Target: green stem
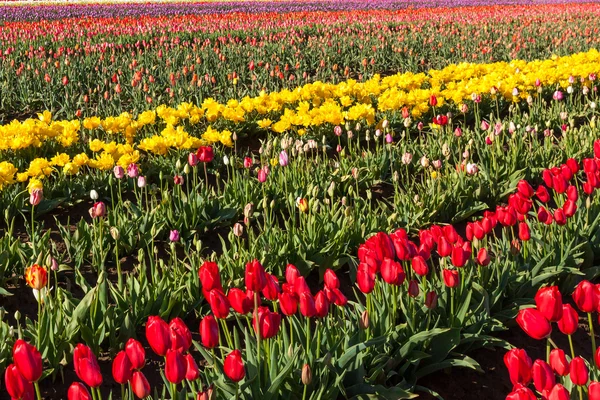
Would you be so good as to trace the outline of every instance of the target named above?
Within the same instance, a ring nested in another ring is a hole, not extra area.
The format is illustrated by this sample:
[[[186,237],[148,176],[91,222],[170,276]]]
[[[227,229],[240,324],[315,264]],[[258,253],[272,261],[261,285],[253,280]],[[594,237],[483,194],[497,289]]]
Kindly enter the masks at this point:
[[[41,394],[39,386],[39,383],[36,381],[34,384],[37,400],[41,400]]]
[[[587,312],[589,322],[590,334],[592,342],[592,354],[595,354],[596,348],[595,336],[593,324],[593,321],[591,313]]]
[[[41,339],[41,325],[42,309],[41,305],[42,295],[41,289],[38,293],[38,316],[37,337],[37,341],[38,349],[42,350],[41,349],[42,340]]]
[[[572,358],[574,358],[576,357],[573,344],[572,337],[571,335],[568,335],[568,338],[571,352]]]
[[[310,318],[308,317],[306,317],[306,346],[305,350],[306,354],[306,359],[308,363],[309,350],[310,342]]]
[[[261,361],[260,357],[261,345],[261,340],[260,323],[258,313],[258,292],[254,292],[254,317],[256,326],[257,348],[257,359],[258,379],[259,387],[261,387]]]
[[[550,361],[550,357],[551,347],[550,340],[548,337],[546,345],[546,362],[549,363]]]

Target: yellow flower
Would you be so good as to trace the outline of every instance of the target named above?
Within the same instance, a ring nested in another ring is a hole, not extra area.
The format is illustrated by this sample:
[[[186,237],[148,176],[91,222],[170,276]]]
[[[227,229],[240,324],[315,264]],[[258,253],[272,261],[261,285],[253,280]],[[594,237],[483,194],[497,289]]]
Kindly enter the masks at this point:
[[[100,127],[101,122],[100,118],[96,116],[92,117],[91,117],[84,119],[83,124],[84,128],[91,130],[96,129],[99,125]]]
[[[43,184],[41,180],[36,178],[32,178],[29,182],[27,188],[30,194],[35,190],[43,190]]]
[[[278,160],[279,159],[275,157],[275,158],[270,159],[270,163],[272,167],[273,167],[277,166],[279,162]]]
[[[13,164],[9,162],[4,161],[0,163],[0,189],[4,188],[4,186],[14,183],[14,177],[17,172],[17,168],[15,168]]]
[[[84,152],[73,157],[73,163],[79,167],[81,167],[88,164],[89,160],[89,158]]]
[[[63,168],[63,173],[66,175],[74,175],[78,173],[80,168],[78,165],[72,162],[69,162],[65,164]]]
[[[64,153],[60,153],[62,154],[58,154],[52,158],[50,162],[54,166],[62,167],[68,163],[69,163],[70,159],[69,155]]]
[[[21,172],[23,173],[17,173],[17,181],[21,183],[25,182],[29,179],[29,175],[25,172]]]
[[[51,122],[52,120],[52,115],[50,111],[47,110],[37,114],[40,121],[41,121],[47,124]]]
[[[437,171],[432,171],[431,174],[431,178],[435,180],[436,179],[437,179],[439,175]]]
[[[266,128],[271,126],[272,122],[271,120],[267,118],[268,119],[263,119],[258,121],[257,124],[260,128]]]

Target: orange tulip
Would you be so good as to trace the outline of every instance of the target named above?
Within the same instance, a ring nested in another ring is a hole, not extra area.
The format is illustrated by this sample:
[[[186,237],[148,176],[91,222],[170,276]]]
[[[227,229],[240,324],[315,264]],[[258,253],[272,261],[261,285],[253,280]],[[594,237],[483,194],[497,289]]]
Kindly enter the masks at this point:
[[[34,264],[27,268],[25,272],[25,278],[28,285],[32,288],[38,290],[40,290],[47,285],[48,275],[46,269],[36,264]]]

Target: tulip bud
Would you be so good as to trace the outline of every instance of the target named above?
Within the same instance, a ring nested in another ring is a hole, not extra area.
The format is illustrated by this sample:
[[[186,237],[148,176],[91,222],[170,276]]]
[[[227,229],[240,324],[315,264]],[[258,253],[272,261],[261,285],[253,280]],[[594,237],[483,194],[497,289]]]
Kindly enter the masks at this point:
[[[364,330],[368,329],[370,321],[369,318],[368,311],[366,310],[364,310],[361,314],[359,321],[360,328]]]
[[[547,337],[551,334],[552,328],[548,321],[540,311],[534,308],[527,308],[519,311],[516,320],[520,327],[531,337],[535,339],[540,340]]]
[[[580,357],[576,357],[571,360],[569,367],[569,372],[570,378],[574,385],[583,386],[587,384],[589,375],[587,366],[584,359]]]
[[[312,380],[312,372],[310,367],[308,364],[304,364],[303,368],[302,369],[301,379],[304,386],[305,385],[306,386],[311,384]]]

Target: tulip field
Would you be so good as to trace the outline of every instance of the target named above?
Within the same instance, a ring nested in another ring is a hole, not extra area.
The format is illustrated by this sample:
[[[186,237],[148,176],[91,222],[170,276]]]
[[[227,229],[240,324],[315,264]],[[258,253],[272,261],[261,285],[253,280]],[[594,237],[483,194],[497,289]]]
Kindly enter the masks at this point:
[[[551,0],[365,0],[108,2],[1,2],[0,6],[0,399],[178,399],[422,399],[600,400],[600,80],[600,3]]]

